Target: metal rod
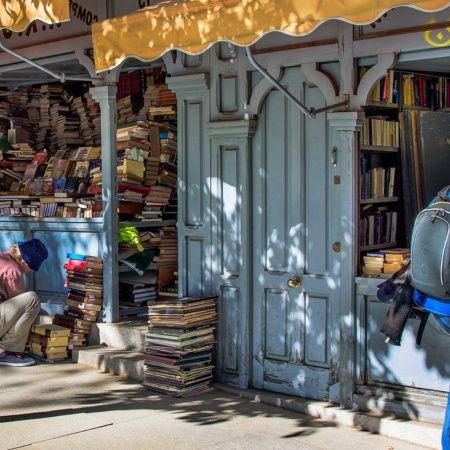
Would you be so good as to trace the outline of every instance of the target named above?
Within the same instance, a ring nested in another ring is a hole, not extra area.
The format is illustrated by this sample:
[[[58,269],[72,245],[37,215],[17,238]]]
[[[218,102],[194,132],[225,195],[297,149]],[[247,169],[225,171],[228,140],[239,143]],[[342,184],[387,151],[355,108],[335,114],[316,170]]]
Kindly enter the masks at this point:
[[[256,61],[253,56],[251,52],[250,47],[246,47],[246,52],[249,59],[252,65],[271,83],[280,90],[280,92],[292,101],[303,113],[311,118],[315,119],[315,113],[311,110],[306,107],[297,99],[291,94],[275,79],[261,66]]]
[[[22,55],[21,55],[10,49],[4,46],[4,45],[0,40],[0,48],[6,52],[12,55],[21,60],[26,62],[31,65],[45,72],[53,77],[58,79],[62,82],[64,82],[65,76],[64,78],[64,74],[58,74],[38,64]]]
[[[316,114],[327,111],[331,109],[338,108],[336,107],[344,106],[348,104],[349,100],[346,100],[344,101],[330,105],[320,108],[312,110],[313,113]]]
[[[19,59],[33,66],[55,78],[59,80],[63,83],[67,80],[74,81],[78,81],[93,82],[92,78],[88,77],[74,77],[68,76],[66,77],[64,73],[60,74],[54,72],[37,63],[30,59],[4,46],[4,45],[0,40],[0,48],[6,52]]]

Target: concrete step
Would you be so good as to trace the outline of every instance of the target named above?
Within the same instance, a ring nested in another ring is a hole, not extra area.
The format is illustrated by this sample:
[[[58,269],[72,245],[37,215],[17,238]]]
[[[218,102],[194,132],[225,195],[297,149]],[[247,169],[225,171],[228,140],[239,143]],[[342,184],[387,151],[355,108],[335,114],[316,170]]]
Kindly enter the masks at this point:
[[[92,326],[91,331],[88,337],[88,346],[99,345],[105,345],[109,347],[114,347],[127,350],[132,350],[143,353],[145,344],[145,334],[148,330],[147,318],[131,320],[117,323],[94,323]]]
[[[345,426],[357,428],[372,433],[397,439],[427,448],[437,450],[441,449],[441,441],[442,427],[436,424],[414,420],[399,419],[381,414],[368,413],[340,408],[338,405],[271,392],[248,388],[244,389],[229,385],[225,385],[218,383],[212,383],[213,387],[224,392],[255,401],[281,407]]]
[[[129,379],[141,382],[144,380],[144,364],[143,353],[132,350],[127,350],[120,348],[101,345],[94,345],[72,350],[72,361],[101,371],[111,373],[119,376],[123,378]]]

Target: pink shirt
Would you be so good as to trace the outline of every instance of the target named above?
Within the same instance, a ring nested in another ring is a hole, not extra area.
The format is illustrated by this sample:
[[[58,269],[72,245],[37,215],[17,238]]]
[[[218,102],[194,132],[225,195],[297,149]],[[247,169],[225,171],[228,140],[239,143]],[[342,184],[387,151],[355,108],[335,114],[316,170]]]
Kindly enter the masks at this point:
[[[25,292],[25,285],[22,268],[11,256],[9,252],[0,252],[0,302],[2,302]]]

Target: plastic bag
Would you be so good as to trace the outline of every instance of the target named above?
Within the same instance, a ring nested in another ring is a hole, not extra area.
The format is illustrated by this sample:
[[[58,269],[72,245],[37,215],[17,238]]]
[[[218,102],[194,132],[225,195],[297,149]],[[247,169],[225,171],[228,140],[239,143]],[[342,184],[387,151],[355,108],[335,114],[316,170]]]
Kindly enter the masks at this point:
[[[139,235],[137,230],[136,227],[122,227],[124,228],[119,228],[118,233],[118,237],[119,243],[124,243],[136,246],[138,250],[142,252],[144,248],[140,242]]]

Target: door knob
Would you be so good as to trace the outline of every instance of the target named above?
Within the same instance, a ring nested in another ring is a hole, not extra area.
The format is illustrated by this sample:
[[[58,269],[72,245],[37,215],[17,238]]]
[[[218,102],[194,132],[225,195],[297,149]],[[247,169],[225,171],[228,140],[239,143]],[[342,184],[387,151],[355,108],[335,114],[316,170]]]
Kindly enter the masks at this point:
[[[299,277],[296,276],[290,279],[289,279],[287,283],[290,288],[298,288],[301,286],[301,282]]]

